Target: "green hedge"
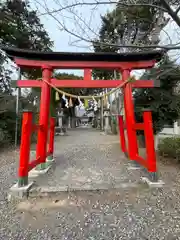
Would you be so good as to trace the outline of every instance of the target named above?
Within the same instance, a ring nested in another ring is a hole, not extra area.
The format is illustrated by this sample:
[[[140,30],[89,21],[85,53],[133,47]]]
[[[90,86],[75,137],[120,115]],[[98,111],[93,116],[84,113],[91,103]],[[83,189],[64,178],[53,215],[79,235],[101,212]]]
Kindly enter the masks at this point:
[[[158,145],[158,151],[160,156],[166,156],[171,158],[175,158],[179,160],[180,160],[180,137],[167,137],[169,138],[162,139]]]

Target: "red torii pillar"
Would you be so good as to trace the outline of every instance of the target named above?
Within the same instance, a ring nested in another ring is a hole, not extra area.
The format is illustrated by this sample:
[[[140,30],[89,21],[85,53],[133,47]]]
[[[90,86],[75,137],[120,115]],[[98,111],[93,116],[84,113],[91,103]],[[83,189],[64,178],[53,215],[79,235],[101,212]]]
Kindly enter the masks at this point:
[[[36,153],[36,158],[40,157],[40,163],[42,163],[41,167],[45,169],[45,165],[42,164],[46,162],[47,153],[47,149],[48,133],[49,120],[51,95],[51,88],[48,83],[52,82],[51,81],[52,72],[52,68],[51,67],[47,65],[43,65],[42,68],[42,79],[46,80],[42,82],[41,94],[40,105],[39,125],[42,129],[39,131],[38,132],[37,144]]]
[[[136,158],[138,151],[138,146],[136,133],[133,129],[134,123],[135,125],[134,107],[132,93],[132,87],[131,83],[127,83],[124,88],[124,107],[125,111],[126,125],[128,140],[128,148],[129,158],[132,160],[136,160]],[[125,81],[130,77],[130,69],[124,69],[122,72],[122,80]]]

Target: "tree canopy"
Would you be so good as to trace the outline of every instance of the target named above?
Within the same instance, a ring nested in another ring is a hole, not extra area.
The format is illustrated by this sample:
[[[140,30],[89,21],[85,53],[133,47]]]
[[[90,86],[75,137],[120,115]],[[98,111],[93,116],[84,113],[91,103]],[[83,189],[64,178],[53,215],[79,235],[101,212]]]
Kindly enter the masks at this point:
[[[53,43],[50,38],[42,23],[41,23],[36,11],[32,10],[29,5],[28,1],[22,0],[5,0],[0,2],[0,45],[11,46],[19,48],[33,49],[36,50],[49,51],[53,45]],[[15,96],[12,95],[12,90],[10,86],[11,76],[12,70],[10,62],[4,53],[0,49],[0,120],[1,118],[0,125],[0,142],[3,141],[4,136],[7,139],[14,140],[15,121],[16,117],[15,108]],[[41,76],[41,70],[29,69],[24,68],[22,73],[29,77],[36,78]],[[21,97],[21,102],[23,108],[30,104],[29,98]]]
[[[122,4],[117,4],[116,8],[110,12],[101,17],[101,22],[102,20],[101,26],[99,32],[99,37],[95,40],[94,45],[94,52],[122,52],[127,51],[127,49],[119,48],[118,45],[133,44],[144,44],[149,45],[153,43],[156,44],[159,42],[159,34],[161,29],[164,25],[165,20],[163,16],[157,9],[147,6],[133,6],[127,7],[120,5]],[[113,71],[105,70],[104,71],[100,70],[96,70],[94,73],[94,78],[107,79],[113,79],[115,76],[118,77],[118,74]],[[157,29],[159,27],[158,31],[155,38],[154,34],[154,29]],[[141,51],[135,48],[130,51]],[[144,52],[147,49],[143,49]]]
[[[14,46],[18,48],[33,49],[40,50],[44,51],[51,50],[53,43],[50,38],[39,18],[37,15],[37,12],[31,9],[28,1],[20,0],[10,0],[12,1],[5,0],[0,3],[0,40],[2,44],[10,46]]]
[[[40,21],[39,17],[37,16],[37,12],[31,9],[28,1],[22,0],[14,0],[10,1],[6,0],[0,3],[0,44],[2,45],[20,48],[29,49],[35,50],[50,51],[52,46],[53,46],[53,42],[51,41],[49,36],[43,25]],[[31,77],[40,77],[40,71],[35,70],[23,69],[23,73]],[[5,71],[6,72],[2,66],[1,71],[0,82],[3,82],[2,71],[4,75]],[[6,58],[0,54],[1,64]]]
[[[137,121],[142,121],[142,108],[150,108],[152,111],[153,124],[154,128],[154,133],[160,132],[166,124],[172,124],[179,118],[180,114],[180,97],[179,93],[180,73],[180,67],[174,63],[166,56],[159,66],[146,71],[142,77],[144,79],[151,79],[160,80],[160,86],[161,87],[157,88],[137,89],[134,94],[135,105],[136,115]]]
[[[125,50],[123,47],[119,48],[118,45],[138,44],[139,45],[143,44],[148,46],[154,44],[158,44],[160,40],[159,37],[161,29],[165,26],[167,22],[163,12],[149,5],[145,6],[136,5],[132,6],[123,6],[119,3],[115,9],[109,12],[104,16],[101,17],[102,21],[99,35],[94,44],[94,52],[122,52],[127,51],[127,47]],[[159,79],[161,82],[161,88],[156,88],[140,89],[134,90],[134,96],[136,111],[136,117],[138,121],[142,121],[142,110],[144,107],[148,107],[152,109],[154,128],[155,133],[159,132],[166,124],[170,124],[179,118],[180,110],[180,99],[179,95],[174,93],[174,90],[179,82],[179,78],[180,68],[168,58],[167,54],[158,67],[148,70],[146,70],[142,77],[144,79]],[[119,76],[113,69],[112,71],[106,70],[95,70],[94,73],[95,78],[108,79],[118,78]],[[140,49],[133,48],[131,51],[146,51],[146,48]]]

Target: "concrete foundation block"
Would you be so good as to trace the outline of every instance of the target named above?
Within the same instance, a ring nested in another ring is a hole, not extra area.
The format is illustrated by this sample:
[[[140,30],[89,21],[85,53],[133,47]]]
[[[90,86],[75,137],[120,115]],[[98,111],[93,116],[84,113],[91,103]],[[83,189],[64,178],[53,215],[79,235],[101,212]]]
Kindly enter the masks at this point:
[[[46,163],[50,163],[53,162],[51,163],[55,162],[55,159],[54,158],[50,159],[47,158],[46,161]]]
[[[30,191],[30,196],[34,196],[33,195],[37,197],[37,196],[40,197],[49,196],[63,192],[67,192],[68,190],[68,186],[54,186],[56,187],[48,186],[47,187],[45,186],[43,187],[39,187],[35,188]]]
[[[51,168],[52,164],[54,164],[55,160],[53,156],[50,156],[46,158],[46,166],[49,167],[50,166]]]
[[[163,187],[165,183],[161,180],[153,181],[152,182],[149,178],[145,177],[142,177],[141,180],[142,182],[147,184],[150,188],[159,188]]]
[[[128,168],[128,170],[140,170],[141,168],[137,166],[135,166],[129,165]]]
[[[42,187],[41,189],[41,193],[45,193],[45,192],[49,193],[64,192],[65,190],[65,193],[68,189],[68,186],[57,186],[53,187],[49,186],[50,187]]]
[[[51,167],[51,165],[49,165],[46,169],[40,170],[32,169],[29,173],[29,178],[39,177],[37,176],[42,175],[48,172]],[[50,162],[49,160],[48,162]]]
[[[34,184],[33,180],[32,182],[31,182],[26,186],[20,187],[19,188],[18,183],[14,184],[10,189],[10,191],[8,195],[8,201],[10,201],[15,198],[20,198],[18,199],[26,198],[28,197],[30,189],[31,189]]]
[[[137,161],[133,160],[131,160],[131,162],[128,167],[128,170],[138,170],[142,169],[140,165]]]

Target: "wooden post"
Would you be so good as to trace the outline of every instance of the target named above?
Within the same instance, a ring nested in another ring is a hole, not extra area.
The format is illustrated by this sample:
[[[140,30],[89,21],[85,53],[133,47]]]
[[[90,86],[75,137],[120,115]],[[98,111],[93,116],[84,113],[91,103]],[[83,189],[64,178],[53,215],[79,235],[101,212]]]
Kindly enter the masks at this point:
[[[132,93],[132,85],[131,83],[127,83],[124,88],[124,99],[125,117],[125,123],[127,131],[128,141],[128,153],[130,160],[136,160],[136,157],[138,153],[138,146],[136,132],[133,128],[135,121],[134,111],[134,107]],[[125,68],[122,73],[122,80],[125,81],[130,77],[130,70],[126,70]]]
[[[21,88],[18,87],[17,89],[16,102],[16,119],[15,134],[15,148],[17,147],[18,141],[18,128],[19,114],[20,104],[19,100],[21,96]],[[19,67],[18,72],[18,80],[22,79],[21,78],[21,71]]]
[[[54,144],[55,128],[55,118],[50,118],[50,131],[49,142],[48,157],[47,156],[48,161],[52,161],[54,158],[53,159],[54,149]]]
[[[124,126],[123,117],[124,116],[120,115],[118,117],[119,128],[120,142],[122,152],[126,153],[127,152],[126,148],[126,144],[124,132]]]
[[[40,156],[40,163],[42,163],[42,165],[40,167],[41,170],[45,168],[46,168],[45,162],[46,162],[47,149],[48,131],[49,120],[50,106],[50,100],[51,88],[44,80],[42,83],[41,93],[40,108],[39,125],[40,127],[38,131],[37,147],[36,152],[36,156],[37,160]],[[42,69],[42,74],[43,79],[49,82],[51,81],[52,69],[48,66],[43,66]],[[39,165],[38,168],[39,170]]]
[[[102,132],[104,128],[104,122],[103,109],[103,99],[101,96],[100,103],[100,117],[101,125],[100,123],[101,127]]]
[[[29,165],[30,149],[31,140],[32,122],[32,112],[27,111],[23,113],[22,129],[21,136],[20,155],[19,169],[18,172],[18,186],[21,187],[28,185],[28,169]]]
[[[148,170],[151,174],[152,172],[152,180],[157,180],[157,173],[156,158],[156,154],[154,144],[154,136],[153,131],[152,118],[150,110],[145,110],[143,114],[144,124],[144,133],[146,146],[147,160],[148,166]]]

